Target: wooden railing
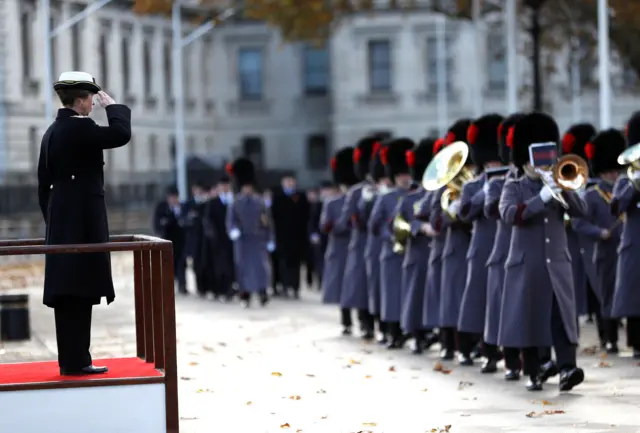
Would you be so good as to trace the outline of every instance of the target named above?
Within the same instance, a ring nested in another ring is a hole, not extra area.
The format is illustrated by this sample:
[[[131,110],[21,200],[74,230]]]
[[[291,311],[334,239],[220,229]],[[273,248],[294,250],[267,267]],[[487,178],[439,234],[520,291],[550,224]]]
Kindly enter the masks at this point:
[[[166,413],[166,433],[179,433],[178,394],[176,349],[176,331],[174,277],[172,243],[163,239],[141,235],[111,236],[109,243],[66,245],[44,245],[44,239],[0,240],[0,256],[16,256],[46,254],[112,252],[132,251],[134,256],[134,279],[136,346],[137,356],[149,363],[154,363],[154,367],[164,374]]]

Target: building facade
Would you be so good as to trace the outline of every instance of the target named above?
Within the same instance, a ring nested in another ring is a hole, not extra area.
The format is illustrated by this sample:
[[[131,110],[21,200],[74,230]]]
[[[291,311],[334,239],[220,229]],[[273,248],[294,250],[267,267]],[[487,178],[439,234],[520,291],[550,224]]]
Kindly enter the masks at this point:
[[[381,12],[374,15],[354,15],[339,24],[325,47],[285,43],[277,31],[261,23],[231,20],[193,43],[184,51],[187,152],[221,160],[246,154],[262,169],[295,169],[303,186],[327,177],[327,164],[334,149],[353,143],[365,134],[376,133],[407,136],[417,140],[427,135],[437,136],[458,117],[474,117],[478,111],[506,113],[506,41],[501,17],[489,16],[478,29],[468,22],[448,20],[442,26],[437,15],[426,12],[399,13]],[[171,28],[166,17],[137,16],[130,12],[129,2],[115,1],[58,36],[53,43],[55,75],[67,69],[82,69],[93,73],[108,92],[133,108],[134,136],[130,146],[108,152],[107,168],[111,182],[142,184],[166,181],[174,167],[173,142],[174,111],[171,80]],[[19,182],[33,178],[41,136],[44,130],[44,92],[50,89],[40,65],[43,51],[42,16],[36,0],[0,0],[2,17],[4,93],[4,154],[5,181]],[[568,47],[545,53],[545,108],[556,116],[563,130],[576,120],[598,123],[597,60],[588,48],[572,63],[572,52]],[[621,127],[640,101],[635,92],[637,81],[635,74],[613,64],[613,125]],[[527,37],[523,33],[518,39],[517,75],[519,82],[519,109],[530,109],[530,68]],[[54,25],[70,17],[85,6],[78,0],[52,1]],[[578,77],[581,86],[577,95],[571,81]],[[97,108],[96,118],[104,123],[103,110]]]

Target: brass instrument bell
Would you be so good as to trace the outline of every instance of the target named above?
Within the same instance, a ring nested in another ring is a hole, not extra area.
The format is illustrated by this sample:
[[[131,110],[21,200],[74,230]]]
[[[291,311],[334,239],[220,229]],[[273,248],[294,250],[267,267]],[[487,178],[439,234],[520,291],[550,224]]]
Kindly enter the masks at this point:
[[[585,187],[589,178],[589,169],[586,161],[582,158],[574,154],[568,154],[558,159],[556,163],[552,166],[550,171],[551,177],[556,186],[565,191],[577,191]],[[561,194],[553,193],[553,198],[559,202],[565,209],[569,209],[569,205]],[[546,170],[537,169],[538,172],[541,172],[541,179],[545,185],[550,186],[547,179],[548,171]]]
[[[640,186],[634,178],[634,173],[640,169],[640,142],[626,149],[618,156],[617,160],[618,164],[623,165],[628,165],[627,171],[627,175],[629,179],[637,190],[640,190]]]
[[[401,254],[405,252],[408,241],[411,236],[411,227],[409,223],[403,218],[398,214],[394,219],[392,224],[393,240],[394,243],[393,248],[393,252],[397,254]]]

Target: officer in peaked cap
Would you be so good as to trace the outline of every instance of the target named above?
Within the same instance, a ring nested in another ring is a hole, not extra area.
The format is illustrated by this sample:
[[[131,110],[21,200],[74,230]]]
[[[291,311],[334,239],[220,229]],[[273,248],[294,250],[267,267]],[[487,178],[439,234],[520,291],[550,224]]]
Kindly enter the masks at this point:
[[[64,72],[53,86],[62,104],[53,123],[43,135],[38,166],[38,187],[39,203],[46,225],[46,245],[104,243],[110,241],[104,195],[103,150],[125,146],[131,139],[131,112],[128,107],[118,104],[97,85],[95,79],[87,72]],[[110,304],[115,298],[109,253],[53,254],[46,257],[44,289],[44,304],[54,309],[60,371],[62,375],[80,375],[105,373],[107,368],[93,366],[89,351],[92,307],[105,298]],[[94,97],[106,111],[109,126],[98,126],[89,116],[94,104]]]

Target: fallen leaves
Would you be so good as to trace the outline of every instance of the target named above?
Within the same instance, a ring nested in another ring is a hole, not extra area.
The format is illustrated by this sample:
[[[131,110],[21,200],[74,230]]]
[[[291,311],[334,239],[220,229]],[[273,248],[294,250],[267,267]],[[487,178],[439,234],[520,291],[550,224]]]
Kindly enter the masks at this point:
[[[272,371],[271,376],[277,377],[281,377],[283,376],[282,373],[278,372],[273,372]]]
[[[598,351],[597,345],[596,347],[595,345],[593,346],[585,347],[582,351],[581,353],[584,355],[595,355]]]
[[[198,393],[213,393],[214,391],[210,389],[206,388],[208,389],[199,389],[195,392]]]
[[[447,369],[441,362],[436,362],[436,363],[433,368],[433,371],[442,373],[443,374],[449,374],[453,371],[451,369]]]
[[[211,352],[215,352],[215,349],[209,346],[203,345],[202,348],[204,351]]]
[[[474,385],[472,382],[460,381],[458,386],[458,390],[462,390],[466,388],[470,387]]]
[[[190,381],[194,379],[190,377],[183,376],[179,378],[181,379],[180,380],[186,381]]]
[[[315,392],[318,394],[325,394],[328,392],[323,389],[321,389]]]
[[[370,379],[373,377],[371,375],[367,375],[366,374],[365,379]]]
[[[191,362],[190,361],[189,366],[196,366],[200,364],[197,362]]]
[[[301,396],[297,395],[293,395],[289,397],[287,397],[291,400],[301,400]]]
[[[526,417],[531,418],[538,418],[542,417],[546,415],[550,415],[565,414],[565,411],[561,410],[546,410],[542,412],[533,412],[533,411],[526,414]]]
[[[447,433],[451,431],[451,425],[446,425],[442,428],[433,428],[429,431],[432,433]]]
[[[313,374],[306,374],[306,377],[308,377],[312,378],[317,377]]]
[[[362,363],[359,361],[354,359],[350,359],[349,362],[350,365],[359,365]]]
[[[600,361],[597,365],[598,368],[610,368],[612,364],[609,362],[602,360],[604,361]]]
[[[287,429],[291,428],[290,424],[289,423],[285,423],[279,426],[281,427],[279,428],[283,429]]]
[[[248,401],[244,404],[247,406],[249,406],[253,404],[253,403],[252,401]]]
[[[388,369],[389,372],[396,372],[396,367],[394,366],[390,366]]]
[[[368,427],[373,427],[377,426],[377,423],[373,422],[366,422],[362,423],[363,426]]]

